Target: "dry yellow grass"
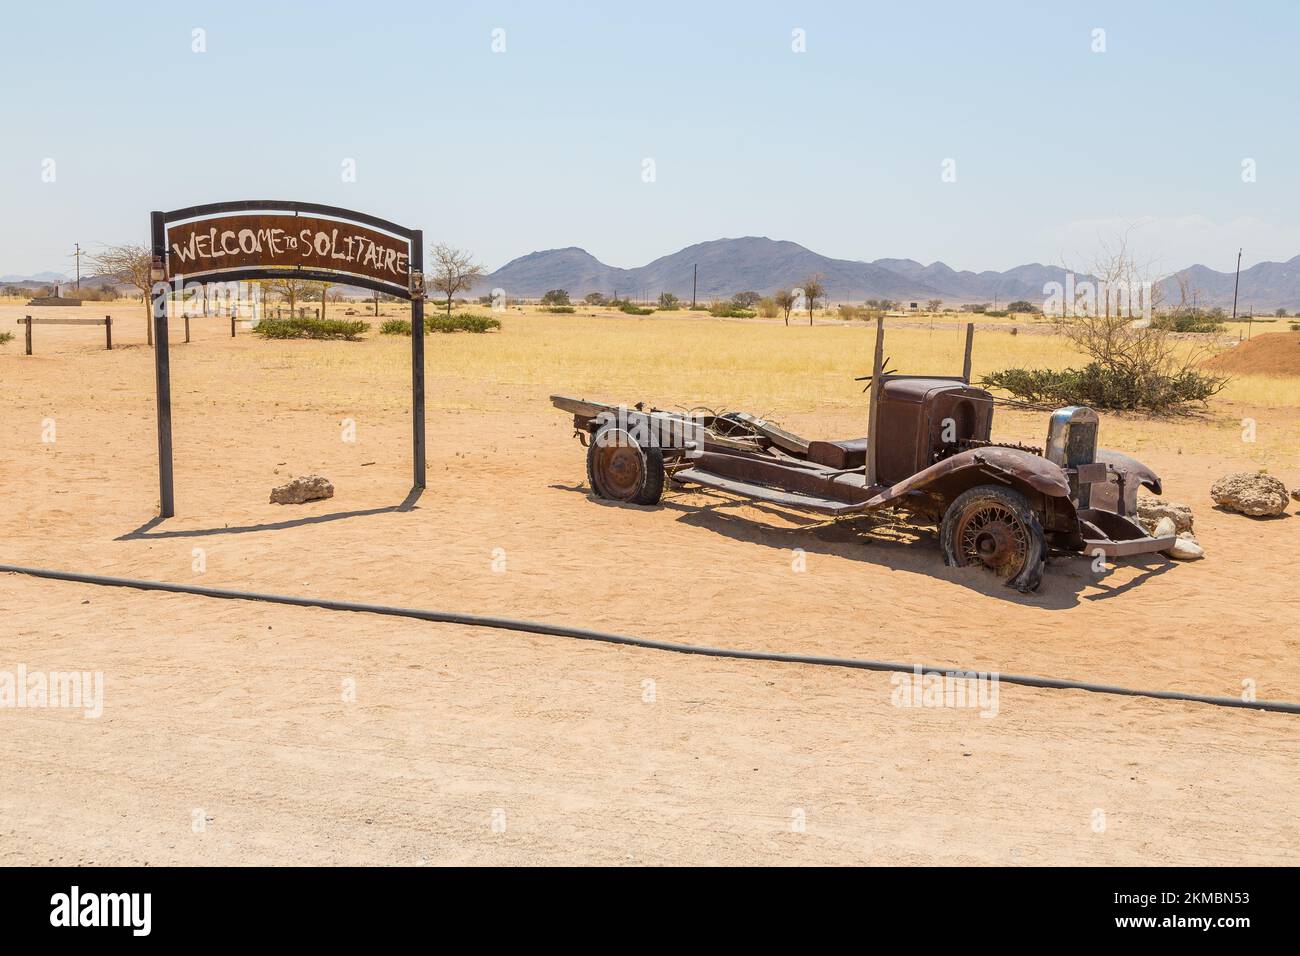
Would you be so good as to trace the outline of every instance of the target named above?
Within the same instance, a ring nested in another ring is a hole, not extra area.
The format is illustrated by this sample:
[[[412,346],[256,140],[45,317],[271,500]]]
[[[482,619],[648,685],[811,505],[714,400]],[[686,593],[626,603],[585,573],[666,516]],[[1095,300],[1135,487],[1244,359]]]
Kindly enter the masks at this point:
[[[434,335],[428,341],[432,375],[452,370],[471,379],[482,376],[587,393],[639,397],[662,403],[686,401],[729,407],[764,407],[778,395],[783,409],[798,411],[862,405],[861,387],[852,378],[871,372],[874,331],[861,324],[795,325],[693,318],[560,316],[508,313],[501,316],[505,329],[500,335]],[[890,329],[886,350],[898,370],[952,375],[961,372],[963,339],[961,329],[937,327],[933,330]],[[1012,364],[1059,365],[1073,359],[1065,341],[1053,336],[1013,336],[1004,332],[985,332],[976,339],[974,375]],[[300,353],[303,361],[337,369],[358,364],[383,375],[406,368],[408,341],[379,336],[378,347],[354,353],[320,350]]]
[[[865,431],[866,399],[854,377],[870,373],[875,329],[863,324],[828,323],[814,326],[704,318],[555,315],[506,312],[498,335],[430,335],[428,347],[431,405],[461,410],[501,409],[510,402],[557,392],[610,401],[645,401],[667,408],[701,406],[754,411],[808,432]],[[1205,409],[1169,420],[1137,414],[1104,414],[1104,444],[1138,453],[1159,449],[1216,456],[1246,453],[1257,467],[1281,471],[1300,466],[1300,381],[1241,375]],[[273,349],[278,368],[327,369],[331,392],[345,405],[368,394],[396,411],[407,401],[400,387],[409,373],[409,340],[378,336],[364,347],[302,348],[302,343],[285,343]],[[934,329],[887,328],[886,350],[892,368],[909,373],[960,374],[964,340],[962,324],[935,325]],[[1055,335],[980,331],[975,338],[973,377],[1012,365],[1062,367],[1082,361],[1065,338]],[[1042,412],[1003,409],[998,412],[997,437],[1041,443],[1046,418]],[[1255,442],[1242,444],[1243,418],[1256,421]],[[491,392],[476,386],[486,380],[508,386]]]
[[[557,392],[613,401],[647,401],[667,408],[703,405],[717,409],[747,409],[808,431],[864,430],[866,399],[854,377],[870,373],[875,328],[867,323],[784,324],[779,321],[717,319],[687,312],[636,317],[613,313],[554,315],[532,311],[496,313],[505,326],[501,333],[430,335],[427,346],[430,409],[490,410]],[[376,334],[379,320],[362,315],[375,329],[362,343],[257,342],[255,350],[230,354],[199,348],[173,350],[176,390],[220,378],[239,393],[252,396],[267,389],[268,377],[274,377],[276,399],[288,406],[309,404],[342,410],[363,405],[399,412],[408,405],[409,339]],[[1225,392],[1192,416],[1163,421],[1142,415],[1104,415],[1105,444],[1140,452],[1155,448],[1212,454],[1247,453],[1258,467],[1281,470],[1300,465],[1300,380],[1270,376],[1237,376]],[[887,321],[886,351],[892,368],[909,373],[960,374],[966,315],[941,317]],[[1063,367],[1083,360],[1064,338],[1036,329],[1016,334],[986,329],[976,332],[973,377],[1010,366]],[[139,303],[89,304],[67,315],[115,314],[115,342],[141,336],[143,320]],[[1003,409],[998,412],[998,437],[1041,442],[1044,414]],[[44,328],[38,334],[38,355],[69,347],[95,348],[99,341],[93,332]],[[25,310],[20,306],[0,306],[0,326],[10,330]],[[195,319],[196,336],[219,335],[223,319]],[[1242,419],[1256,420],[1256,441],[1242,449]],[[0,352],[18,353],[23,348],[20,335]],[[402,315],[404,306],[388,304],[385,316]],[[173,342],[180,338],[179,319],[173,319]]]

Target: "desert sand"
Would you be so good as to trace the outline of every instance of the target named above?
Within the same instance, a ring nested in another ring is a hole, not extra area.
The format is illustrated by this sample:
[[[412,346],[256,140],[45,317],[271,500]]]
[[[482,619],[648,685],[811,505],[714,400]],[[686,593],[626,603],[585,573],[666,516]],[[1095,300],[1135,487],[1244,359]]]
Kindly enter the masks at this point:
[[[975,571],[944,568],[933,531],[887,521],[834,523],[767,510],[701,491],[672,491],[658,508],[611,506],[588,497],[581,449],[548,394],[752,407],[805,434],[838,438],[864,434],[865,400],[847,372],[868,367],[867,330],[710,324],[717,348],[701,354],[674,321],[508,315],[502,333],[429,338],[429,488],[410,508],[408,343],[371,336],[359,343],[263,342],[216,319],[194,319],[194,342],[173,345],[177,518],[153,524],[157,501],[152,359],[137,304],[79,309],[77,315],[116,314],[113,352],[102,350],[102,329],[39,327],[33,357],[22,355],[21,305],[0,305],[0,328],[20,334],[0,350],[0,563],[527,618],[672,641],[906,661],[1239,697],[1248,681],[1259,699],[1300,700],[1300,601],[1293,581],[1300,517],[1259,521],[1214,510],[1207,491],[1221,473],[1266,467],[1293,488],[1300,484],[1300,411],[1274,379],[1225,393],[1204,415],[1167,421],[1103,415],[1102,444],[1136,454],[1164,476],[1167,498],[1191,504],[1207,560],[1181,565],[1158,556],[1094,573],[1085,559],[1054,558],[1036,595],[1015,594]],[[1294,864],[1300,856],[1300,717],[1214,707],[1002,685],[998,713],[893,707],[891,674],[720,660],[406,620],[95,587],[0,574],[0,669],[103,671],[103,716],[53,709],[0,709],[0,864],[204,863],[403,864],[597,863]],[[899,339],[905,371],[945,371],[961,346],[955,327],[946,338]],[[313,471],[335,482],[335,498],[294,507],[268,504],[271,485]],[[1046,414],[999,409],[996,436],[1041,443]],[[997,366],[999,343],[1046,348],[992,333],[976,341],[977,371]],[[746,352],[746,337],[789,334],[789,355]],[[676,339],[685,354],[670,362],[663,341]],[[1242,441],[1242,419],[1255,422],[1256,441]],[[943,368],[914,368],[932,352]]]

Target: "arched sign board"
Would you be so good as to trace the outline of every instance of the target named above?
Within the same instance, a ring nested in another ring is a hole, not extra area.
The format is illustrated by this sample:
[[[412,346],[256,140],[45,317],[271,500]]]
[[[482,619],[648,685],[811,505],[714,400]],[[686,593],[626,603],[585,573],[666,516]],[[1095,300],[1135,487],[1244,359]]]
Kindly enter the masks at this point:
[[[319,204],[271,201],[242,201],[204,205],[151,214],[153,306],[158,423],[160,518],[174,516],[174,504],[169,360],[167,319],[169,294],[192,282],[219,282],[283,278],[349,284],[411,301],[411,330],[422,330],[424,297],[422,232],[365,214]],[[413,489],[425,488],[424,335],[412,334]]]

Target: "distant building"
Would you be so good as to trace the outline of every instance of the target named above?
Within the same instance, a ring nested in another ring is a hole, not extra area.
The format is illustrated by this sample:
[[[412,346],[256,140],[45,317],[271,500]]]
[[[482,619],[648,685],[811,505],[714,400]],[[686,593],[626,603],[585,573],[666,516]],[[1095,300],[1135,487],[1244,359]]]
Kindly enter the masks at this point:
[[[60,286],[56,283],[54,286],[54,295],[51,297],[40,297],[29,300],[27,306],[80,306],[82,303],[80,299],[65,298],[60,295]]]

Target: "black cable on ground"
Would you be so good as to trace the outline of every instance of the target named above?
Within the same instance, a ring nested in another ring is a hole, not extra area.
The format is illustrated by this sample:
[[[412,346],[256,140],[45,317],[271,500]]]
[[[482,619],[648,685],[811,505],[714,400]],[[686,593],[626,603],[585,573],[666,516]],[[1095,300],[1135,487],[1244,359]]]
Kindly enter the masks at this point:
[[[212,598],[257,601],[293,606],[396,616],[426,621],[484,627],[601,642],[657,650],[714,657],[878,671],[914,673],[918,665],[872,660],[702,646],[631,637],[586,629],[521,620],[317,598],[291,596],[60,571],[0,564],[0,572],[78,583],[203,596]],[[1155,690],[1143,690],[1074,680],[996,673],[998,682],[1045,689],[1081,690],[1095,693],[1200,703],[1233,708],[1300,714],[1300,703],[1281,701],[1245,701],[1237,698]],[[972,674],[959,668],[945,668],[919,665],[920,671],[927,674]]]

